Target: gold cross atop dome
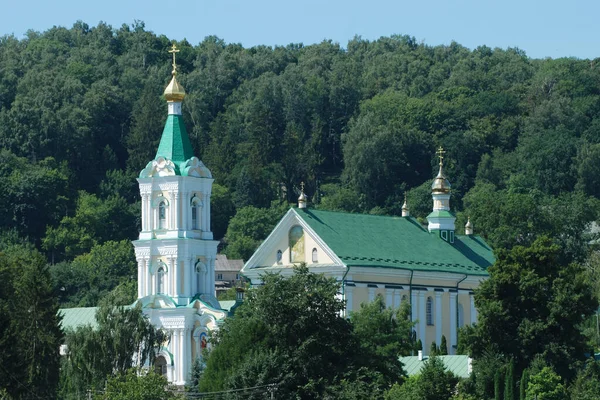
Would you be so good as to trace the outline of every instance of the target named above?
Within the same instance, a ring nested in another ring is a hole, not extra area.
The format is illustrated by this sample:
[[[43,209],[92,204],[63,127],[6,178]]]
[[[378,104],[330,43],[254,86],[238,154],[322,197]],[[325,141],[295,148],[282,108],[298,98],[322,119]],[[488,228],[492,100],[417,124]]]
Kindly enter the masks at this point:
[[[300,185],[301,185],[301,191],[304,192],[304,187],[305,185],[303,181],[302,181]]]
[[[440,146],[436,153],[438,155],[439,159],[439,165],[442,166],[443,164],[444,154],[447,152]]]
[[[172,78],[170,82],[163,93],[165,97],[168,102],[180,102],[184,99],[185,95],[185,91],[183,87],[178,83],[176,79],[177,71],[176,58],[176,54],[180,51],[173,42],[172,46],[168,52],[172,54],[173,59],[172,64],[173,68],[172,73]]]
[[[171,49],[167,51],[172,54],[173,60],[172,65],[173,67],[172,74],[175,75],[177,74],[176,55],[176,53],[180,52],[179,48],[178,50],[175,43],[173,43]]]

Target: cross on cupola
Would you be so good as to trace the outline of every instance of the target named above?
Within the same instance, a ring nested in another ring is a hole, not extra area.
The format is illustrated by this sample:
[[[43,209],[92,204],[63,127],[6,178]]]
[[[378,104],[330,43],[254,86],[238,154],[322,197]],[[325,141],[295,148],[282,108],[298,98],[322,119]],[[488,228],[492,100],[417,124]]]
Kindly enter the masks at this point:
[[[177,73],[176,54],[176,53],[180,52],[179,48],[178,50],[175,43],[173,43],[171,49],[167,51],[172,54],[173,60],[172,65],[173,69],[172,71],[172,75],[176,75]]]
[[[440,146],[437,151],[436,154],[438,155],[439,159],[439,166],[443,166],[444,153],[445,155],[446,151]]]

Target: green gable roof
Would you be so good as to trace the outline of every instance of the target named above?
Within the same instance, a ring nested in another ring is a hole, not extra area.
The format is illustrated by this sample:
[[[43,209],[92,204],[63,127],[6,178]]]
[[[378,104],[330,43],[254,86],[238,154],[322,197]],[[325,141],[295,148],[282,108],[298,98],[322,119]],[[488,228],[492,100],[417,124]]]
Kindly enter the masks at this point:
[[[62,321],[61,325],[64,330],[69,329],[73,329],[73,330],[86,325],[90,325],[92,328],[96,328],[97,324],[95,316],[96,315],[97,307],[81,307],[75,308],[59,309],[58,314],[62,317]]]
[[[192,148],[185,126],[182,116],[170,114],[167,118],[155,159],[161,156],[170,160],[177,165],[179,163],[186,161],[194,156]]]
[[[436,234],[430,233],[413,217],[396,217],[355,214],[307,209],[294,209],[297,215],[305,221],[347,266],[356,266],[394,268],[422,271],[443,272],[487,276],[487,269],[495,260],[492,250],[480,236],[456,236],[453,244],[444,241]]]
[[[468,363],[468,355],[447,355],[445,356],[437,356],[443,362],[446,369],[455,375],[462,378],[469,378]],[[409,377],[410,376],[420,374],[422,368],[429,357],[425,356],[424,355],[423,360],[419,360],[417,356],[409,356],[407,357],[400,357],[399,360],[404,364],[404,369]]]

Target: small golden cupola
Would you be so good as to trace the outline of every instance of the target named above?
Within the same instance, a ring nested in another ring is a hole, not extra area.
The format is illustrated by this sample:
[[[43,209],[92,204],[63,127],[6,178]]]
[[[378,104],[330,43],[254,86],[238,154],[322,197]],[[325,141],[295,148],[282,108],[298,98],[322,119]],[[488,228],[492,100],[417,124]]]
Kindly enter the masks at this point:
[[[433,182],[431,187],[432,193],[437,194],[446,194],[450,193],[451,186],[449,181],[445,176],[443,170],[443,160],[445,152],[441,146],[437,152],[439,159],[439,171]]]
[[[429,232],[437,232],[442,239],[454,244],[455,217],[450,210],[450,199],[451,195],[450,190],[451,186],[448,180],[444,175],[443,170],[443,156],[445,152],[441,146],[437,152],[439,159],[439,171],[432,184],[433,211],[427,216]]]
[[[405,193],[405,195],[404,202],[402,206],[402,217],[409,217],[410,215],[409,209],[407,203],[407,197]]]
[[[186,94],[184,89],[182,85],[180,85],[176,78],[177,72],[176,55],[180,50],[177,49],[174,43],[169,51],[173,56],[173,61],[172,65],[173,67],[172,74],[172,78],[170,82],[165,89],[163,94],[165,98],[168,102],[182,102]]]
[[[470,219],[470,217],[468,217],[468,220],[465,226],[465,235],[473,235],[474,231],[473,229],[473,225]]]
[[[301,182],[301,193],[298,199],[298,208],[302,209],[306,208],[307,204],[307,197],[304,192],[304,182]]]

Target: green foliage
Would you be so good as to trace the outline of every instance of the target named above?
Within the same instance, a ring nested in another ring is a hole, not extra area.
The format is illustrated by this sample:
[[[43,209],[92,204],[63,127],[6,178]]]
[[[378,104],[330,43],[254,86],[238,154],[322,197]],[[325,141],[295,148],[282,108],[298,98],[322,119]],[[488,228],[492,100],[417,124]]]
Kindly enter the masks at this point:
[[[310,273],[305,266],[300,266],[290,278],[269,274],[263,276],[264,285],[248,292],[245,302],[237,309],[235,318],[227,319],[213,340],[216,345],[209,354],[200,383],[200,392],[273,384],[277,389],[277,397],[326,398],[339,391],[381,393],[404,374],[397,356],[408,351],[411,324],[408,320],[408,309],[388,310],[380,299],[354,312],[349,320],[341,316],[344,304],[337,296],[339,284],[333,279]],[[247,398],[259,398],[262,393],[255,393]]]
[[[165,333],[156,329],[144,315],[140,306],[125,307],[121,304],[129,299],[123,298],[123,291],[118,288],[103,299],[96,314],[97,328],[86,326],[80,327],[73,331],[67,332],[65,343],[68,349],[66,359],[61,369],[62,379],[61,389],[63,396],[82,396],[87,389],[97,390],[102,389],[107,378],[114,375],[125,374],[130,368],[141,368],[147,363],[152,364],[159,349],[166,339]]]
[[[451,398],[459,379],[450,372],[447,372],[442,360],[437,357],[433,356],[425,362],[420,374],[409,378],[402,386],[395,385],[383,396],[387,400],[403,400],[407,399],[422,400],[447,400]]]
[[[445,335],[442,335],[441,338],[441,342],[439,348],[439,355],[448,355],[448,350],[447,341]]]
[[[135,369],[131,369],[126,372],[115,376],[109,377],[106,382],[106,386],[103,394],[94,397],[98,400],[169,400],[183,397],[178,396],[167,390],[168,384],[166,378],[151,371],[147,373],[140,373]]]
[[[597,360],[589,359],[584,366],[578,373],[570,389],[570,398],[574,400],[591,400],[600,398],[600,366]]]
[[[275,203],[269,208],[256,208],[252,206],[245,207],[239,210],[230,222],[225,239],[228,244],[225,252],[229,258],[248,260],[261,243],[267,236],[288,209],[287,205],[283,203],[279,204]]]
[[[505,375],[504,392],[504,400],[516,400],[515,393],[514,365],[514,361],[512,360],[508,363],[508,367]]]
[[[519,391],[520,395],[519,399],[522,400],[526,400],[526,394],[527,388],[529,381],[529,372],[527,368],[525,368],[522,373],[521,378],[519,385]]]
[[[235,213],[235,209],[231,199],[231,195],[228,189],[225,187],[213,182],[211,196],[211,227],[213,234],[216,239],[220,239],[224,237],[231,219]]]
[[[494,399],[497,400],[501,400],[503,399],[503,395],[502,380],[503,376],[500,370],[497,370],[494,376]]]
[[[567,398],[567,393],[561,377],[554,372],[551,367],[544,367],[540,372],[531,376],[526,391],[526,400],[563,400]]]
[[[134,294],[137,290],[133,279],[137,274],[137,265],[132,244],[127,240],[117,241],[108,241],[101,245],[94,246],[89,253],[79,256],[71,262],[62,262],[51,267],[50,269],[55,281],[55,286],[60,296],[60,301],[63,306],[76,306],[83,307],[96,306],[102,298],[119,285],[128,285],[129,291]],[[128,305],[134,300],[134,296],[128,296],[129,300]]]
[[[3,366],[0,370],[0,385],[11,398],[54,398],[58,387],[59,349],[63,336],[60,326],[60,319],[58,315],[58,301],[52,286],[51,277],[43,256],[29,246],[15,245],[3,247],[0,257],[0,350],[2,354]]]
[[[472,351],[476,358],[482,356],[487,349],[494,349],[514,359],[517,373],[523,370],[538,354],[561,374],[569,379],[573,377],[577,361],[582,359],[586,349],[586,340],[579,328],[583,321],[596,310],[598,304],[588,284],[582,267],[575,264],[561,264],[559,247],[546,238],[540,238],[529,247],[516,246],[510,251],[498,251],[497,262],[489,269],[490,278],[482,283],[476,295],[476,304],[479,311],[479,321],[475,328],[475,336]],[[506,335],[507,330],[514,334]]]
[[[57,228],[49,227],[43,242],[44,248],[51,251],[58,257],[64,256],[71,258],[89,251],[97,244],[110,240],[116,241],[135,238],[137,231],[136,219],[139,212],[133,208],[121,197],[117,195],[111,196],[104,200],[84,192],[80,192],[75,215],[71,217],[64,217]]]

